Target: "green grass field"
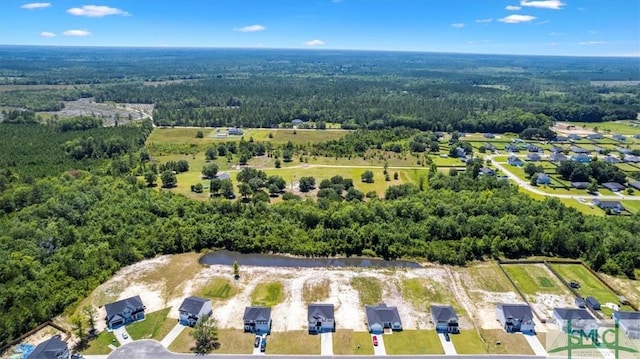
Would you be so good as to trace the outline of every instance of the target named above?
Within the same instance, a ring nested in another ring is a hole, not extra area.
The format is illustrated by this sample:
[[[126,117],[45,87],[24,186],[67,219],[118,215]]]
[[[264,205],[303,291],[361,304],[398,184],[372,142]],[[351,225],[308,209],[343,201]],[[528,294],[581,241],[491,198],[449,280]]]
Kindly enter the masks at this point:
[[[111,353],[111,349],[107,346],[112,345],[119,348],[119,343],[116,339],[115,335],[111,332],[105,330],[98,335],[98,337],[90,341],[87,348],[81,352],[85,355],[106,355]]]
[[[511,278],[519,289],[526,295],[535,296],[540,293],[545,293],[571,296],[571,292],[559,281],[557,277],[542,264],[505,264],[501,266]]]
[[[486,291],[499,292],[509,292],[515,290],[508,279],[498,266],[496,262],[484,262],[464,268],[460,268],[459,270],[467,273],[473,282],[474,283],[463,283],[463,285],[473,285],[473,288],[482,289]]]
[[[205,145],[209,143],[217,143],[231,141],[239,141],[243,137],[245,141],[249,141],[252,137],[255,142],[270,142],[274,144],[283,144],[290,141],[295,144],[302,144],[322,142],[338,139],[342,137],[350,131],[346,130],[303,130],[299,129],[295,131],[292,129],[244,129],[244,134],[241,136],[230,136],[219,138],[215,129],[211,128],[157,128],[152,133],[147,140],[147,143],[160,144],[188,144]],[[197,131],[203,131],[204,138],[196,138]],[[271,132],[273,138],[268,138]],[[226,129],[221,130],[223,133]]]
[[[229,279],[221,277],[215,277],[210,279],[203,288],[197,291],[196,295],[199,296],[216,300],[225,300],[230,298],[236,295],[238,291],[237,286]]]
[[[444,350],[435,331],[431,330],[405,330],[401,332],[396,332],[390,335],[383,335],[383,339],[385,344],[385,348],[388,355],[409,355],[432,354],[444,354]]]
[[[155,312],[146,314],[146,319],[142,321],[131,324],[126,327],[127,331],[133,340],[144,339],[149,339],[160,340],[177,324],[177,320],[172,318],[167,317],[171,308],[166,308]]]
[[[505,332],[503,329],[489,330],[481,329],[481,334],[487,344],[487,354],[509,354],[530,355],[535,354],[522,334],[513,334]],[[501,344],[496,344],[498,342]]]
[[[411,278],[402,281],[402,292],[403,298],[411,303],[415,308],[428,314],[430,306],[434,304],[447,305],[452,302],[450,298],[454,296],[449,287],[441,285],[440,283],[421,278]],[[458,315],[461,315],[462,308],[456,308],[456,311],[458,311]]]
[[[614,133],[628,135],[640,134],[640,126],[636,127],[632,125],[631,121],[612,121],[610,122],[591,123],[587,122],[572,122],[569,124],[574,125],[578,128],[585,128],[593,130],[596,126],[599,131],[606,134],[609,130],[613,135]]]
[[[356,277],[351,279],[351,286],[358,292],[361,304],[364,305],[376,305],[382,302],[382,286],[381,282],[377,279],[372,277]]]
[[[319,281],[308,281],[304,283],[303,288],[303,299],[307,304],[312,303],[321,302],[325,300],[329,297],[330,291],[330,285],[331,283],[329,279],[323,279]]]
[[[253,350],[253,342],[254,336],[245,333],[241,330],[235,329],[218,329],[218,337],[220,344],[220,348],[211,353],[214,354],[251,354]],[[185,328],[179,336],[168,347],[169,351],[177,353],[191,353],[191,348],[194,346],[195,342],[190,333],[194,330],[191,328]]]
[[[368,332],[357,332],[352,330],[342,329],[338,329],[333,335],[333,349],[335,355],[373,355],[374,352],[371,337]]]
[[[283,289],[283,284],[277,280],[273,282],[263,283],[259,283],[255,288],[251,296],[251,305],[258,306],[274,306],[280,303],[284,300],[285,296]]]
[[[475,330],[463,330],[458,334],[452,334],[450,337],[453,344],[458,354],[487,354],[486,345],[479,336]]]
[[[300,331],[274,332],[267,337],[266,354],[272,354],[315,355],[319,355],[321,351],[321,340],[319,335],[310,335],[307,331],[301,330]]]
[[[175,353],[190,353],[191,349],[194,345],[195,341],[191,335],[193,328],[188,327],[183,330],[173,342],[169,345],[168,350]]]
[[[628,211],[632,213],[636,213],[640,212],[640,201],[636,200],[634,201],[623,201],[621,202],[622,204],[627,210]],[[636,195],[638,192],[639,191],[636,191]]]

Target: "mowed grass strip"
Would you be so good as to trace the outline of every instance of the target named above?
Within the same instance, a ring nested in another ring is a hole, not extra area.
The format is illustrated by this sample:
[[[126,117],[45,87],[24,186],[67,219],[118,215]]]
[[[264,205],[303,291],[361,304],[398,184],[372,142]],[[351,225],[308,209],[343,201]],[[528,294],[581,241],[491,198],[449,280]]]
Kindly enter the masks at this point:
[[[481,329],[481,332],[487,345],[487,354],[510,354],[531,355],[535,354],[527,341],[522,334],[507,333],[502,329],[489,330]]]
[[[362,305],[376,305],[382,302],[382,286],[379,280],[375,278],[371,277],[353,277],[350,283],[353,288],[358,292],[359,298]]]
[[[431,283],[427,280],[422,278],[412,278],[410,279],[406,279],[402,281],[402,292],[404,299],[409,301],[414,307],[428,312],[431,304],[444,304],[450,302],[450,292],[436,283]]]
[[[280,303],[284,300],[284,296],[283,285],[281,282],[275,281],[274,282],[260,283],[256,286],[251,296],[251,305],[256,306],[274,306]]]
[[[534,296],[540,293],[547,293],[561,295],[571,295],[571,292],[542,264],[503,264],[502,267],[511,278],[519,289],[525,294]]]
[[[216,300],[225,300],[230,298],[236,295],[238,291],[237,286],[229,279],[221,277],[214,277],[208,281],[204,287],[198,291],[197,291],[196,295],[201,297],[208,298]]]
[[[229,354],[251,354],[253,350],[253,345],[255,336],[249,333],[244,333],[243,330],[237,329],[219,329],[218,334],[221,347],[212,353]]]
[[[348,133],[348,130],[317,130],[269,129],[243,129],[244,134],[240,136],[233,135],[219,138],[215,129],[211,128],[156,128],[147,139],[147,143],[160,144],[204,144],[213,143],[217,144],[230,141],[239,141],[243,138],[248,142],[252,137],[255,142],[270,142],[274,144],[284,144],[290,141],[294,144],[305,144],[322,142],[339,139]],[[196,138],[197,131],[202,131],[204,138]],[[226,133],[226,128],[221,128],[219,133]],[[271,139],[268,134],[272,135]]]
[[[319,335],[311,335],[305,330],[297,330],[299,331],[274,332],[267,337],[266,354],[286,354],[309,355],[319,355],[321,352],[321,339]]]
[[[119,347],[119,343],[116,338],[113,332],[109,332],[105,330],[98,335],[98,337],[88,342],[88,347],[82,351],[82,354],[87,355],[106,355],[111,353],[111,349],[108,347],[110,344],[116,346],[114,347]]]
[[[339,329],[333,334],[333,349],[335,355],[373,355],[374,351],[371,337],[368,332],[359,332],[351,330]]]
[[[317,302],[321,302],[325,300],[329,297],[331,283],[329,279],[323,279],[318,282],[305,281],[303,288],[303,299],[307,304]]]
[[[393,333],[392,335],[384,335],[383,338],[385,345],[386,352],[390,355],[430,354],[444,354],[444,350],[436,332],[432,330],[424,330],[420,331],[416,330],[403,330],[405,331]]]
[[[487,350],[486,345],[475,330],[461,330],[459,334],[454,334],[450,335],[451,340],[458,354],[486,354]]]
[[[487,262],[471,266],[466,269],[467,272],[473,281],[474,289],[480,289],[492,292],[509,292],[515,290],[504,273],[501,271],[496,262]],[[462,283],[468,285],[467,283]]]
[[[184,329],[168,347],[168,350],[175,353],[191,353],[191,348],[195,346],[195,341],[191,335],[193,328],[188,327]]]
[[[144,339],[151,339],[162,340],[177,323],[177,320],[172,318],[168,318],[169,311],[172,309],[170,307],[158,311],[146,314],[145,320],[127,325],[127,331],[133,340]]]

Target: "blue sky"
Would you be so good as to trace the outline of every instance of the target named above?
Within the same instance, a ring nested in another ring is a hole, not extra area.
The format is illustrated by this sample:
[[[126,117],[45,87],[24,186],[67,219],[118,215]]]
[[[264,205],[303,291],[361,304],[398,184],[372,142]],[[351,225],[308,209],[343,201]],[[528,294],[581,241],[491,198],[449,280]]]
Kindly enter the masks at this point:
[[[249,47],[280,48],[308,48],[423,51],[473,53],[608,56],[640,56],[640,0],[103,0],[39,0],[35,2],[12,0],[0,0],[0,44],[96,46]]]

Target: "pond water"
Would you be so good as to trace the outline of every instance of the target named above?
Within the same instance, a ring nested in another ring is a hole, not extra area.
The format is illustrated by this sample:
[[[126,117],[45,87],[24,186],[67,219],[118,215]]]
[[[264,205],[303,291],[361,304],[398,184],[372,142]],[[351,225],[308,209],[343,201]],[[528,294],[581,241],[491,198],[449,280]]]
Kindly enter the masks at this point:
[[[399,267],[418,268],[422,267],[418,263],[410,261],[398,260],[387,261],[382,259],[362,258],[353,257],[349,258],[313,258],[293,257],[281,255],[269,254],[248,254],[223,250],[208,253],[201,257],[199,261],[201,264],[212,265],[233,265],[235,260],[240,265],[275,267],[382,267],[386,268]]]

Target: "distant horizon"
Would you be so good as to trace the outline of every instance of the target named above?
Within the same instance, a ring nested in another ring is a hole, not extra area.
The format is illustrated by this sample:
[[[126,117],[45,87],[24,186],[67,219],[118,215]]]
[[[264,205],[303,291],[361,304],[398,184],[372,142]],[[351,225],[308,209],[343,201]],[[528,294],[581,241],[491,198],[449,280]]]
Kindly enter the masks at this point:
[[[576,55],[528,54],[464,52],[431,51],[409,50],[360,49],[322,48],[293,48],[259,47],[219,47],[197,46],[163,46],[143,45],[137,46],[115,45],[49,45],[27,44],[0,44],[0,48],[15,47],[52,48],[102,49],[143,49],[166,50],[244,50],[287,51],[316,52],[325,52],[330,51],[343,52],[402,53],[420,54],[463,55],[502,56],[525,57],[548,57],[571,58],[605,58],[636,59],[640,60],[640,55]]]

